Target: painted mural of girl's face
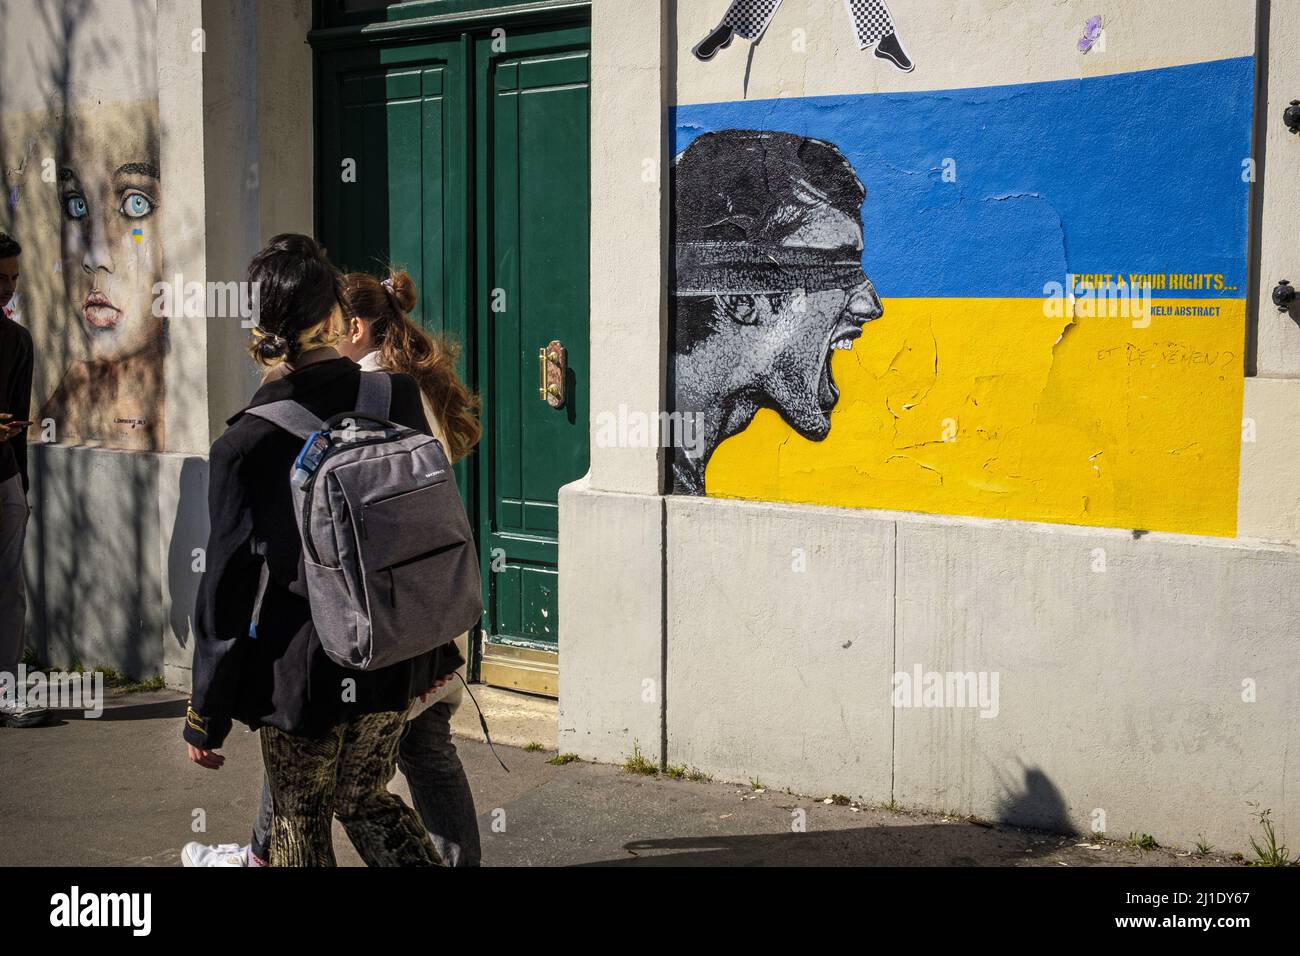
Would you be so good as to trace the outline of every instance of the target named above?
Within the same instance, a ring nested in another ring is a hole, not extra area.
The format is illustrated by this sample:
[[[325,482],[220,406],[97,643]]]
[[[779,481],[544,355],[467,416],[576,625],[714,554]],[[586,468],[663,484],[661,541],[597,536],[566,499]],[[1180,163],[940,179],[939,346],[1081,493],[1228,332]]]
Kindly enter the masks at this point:
[[[112,362],[135,355],[161,342],[161,320],[153,315],[154,286],[161,278],[162,252],[157,215],[161,198],[156,137],[148,124],[119,124],[108,130],[103,123],[89,123],[76,130],[65,165],[58,171],[62,225],[62,267],[67,305],[84,335],[92,360]]]

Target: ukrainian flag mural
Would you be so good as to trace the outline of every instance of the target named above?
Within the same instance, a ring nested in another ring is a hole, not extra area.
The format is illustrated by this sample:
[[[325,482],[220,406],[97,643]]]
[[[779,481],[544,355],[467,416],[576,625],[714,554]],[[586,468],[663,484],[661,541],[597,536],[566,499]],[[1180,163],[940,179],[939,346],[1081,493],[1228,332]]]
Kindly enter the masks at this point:
[[[700,440],[676,451],[673,472],[679,493],[1231,536],[1235,534],[1241,427],[1254,60],[1248,57],[1065,81],[955,90],[766,100],[682,106],[675,110],[673,336],[672,388],[678,413],[698,423]]]

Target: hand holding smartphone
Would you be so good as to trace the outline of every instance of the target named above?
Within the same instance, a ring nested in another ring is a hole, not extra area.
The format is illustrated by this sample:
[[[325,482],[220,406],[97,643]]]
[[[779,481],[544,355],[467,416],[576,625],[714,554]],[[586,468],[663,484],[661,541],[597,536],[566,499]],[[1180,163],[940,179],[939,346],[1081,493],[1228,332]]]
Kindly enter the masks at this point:
[[[0,413],[0,441],[7,441],[17,436],[34,423],[29,420],[14,420],[9,413]]]

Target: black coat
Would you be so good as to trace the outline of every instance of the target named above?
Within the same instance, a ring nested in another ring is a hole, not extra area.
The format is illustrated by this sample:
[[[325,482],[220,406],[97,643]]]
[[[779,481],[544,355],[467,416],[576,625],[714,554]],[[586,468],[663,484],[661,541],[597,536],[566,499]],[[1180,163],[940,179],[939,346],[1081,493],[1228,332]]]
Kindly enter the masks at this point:
[[[33,344],[28,330],[7,317],[0,315],[0,412],[9,412],[15,420],[26,420],[29,414],[33,375]],[[17,475],[21,475],[24,492],[29,488],[26,443],[27,430],[21,432],[6,442],[0,442],[0,483]]]
[[[235,718],[254,729],[266,724],[302,736],[320,736],[333,726],[361,713],[404,710],[413,698],[463,662],[453,642],[414,659],[369,672],[339,666],[324,653],[311,620],[301,546],[288,476],[304,441],[242,410],[228,421],[229,428],[212,446],[209,463],[210,534],[196,608],[192,699],[184,733],[186,741],[209,750],[221,746]],[[323,419],[355,408],[360,379],[359,365],[340,357],[310,365],[258,388],[248,407],[292,397]],[[430,434],[416,381],[405,374],[393,374],[390,420]],[[263,561],[268,566],[269,578],[253,636],[249,634]]]

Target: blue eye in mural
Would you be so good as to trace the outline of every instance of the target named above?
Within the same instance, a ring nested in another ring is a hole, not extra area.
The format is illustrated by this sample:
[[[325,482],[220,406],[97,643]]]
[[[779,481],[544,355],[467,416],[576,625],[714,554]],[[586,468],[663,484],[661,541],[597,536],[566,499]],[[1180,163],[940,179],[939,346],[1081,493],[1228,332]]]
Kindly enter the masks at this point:
[[[85,217],[88,213],[88,209],[86,201],[81,195],[74,194],[69,196],[65,197],[64,204],[65,213],[69,219],[80,219]]]
[[[142,218],[149,215],[153,210],[153,203],[145,194],[133,192],[125,196],[120,211],[129,218]]]

